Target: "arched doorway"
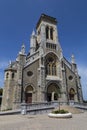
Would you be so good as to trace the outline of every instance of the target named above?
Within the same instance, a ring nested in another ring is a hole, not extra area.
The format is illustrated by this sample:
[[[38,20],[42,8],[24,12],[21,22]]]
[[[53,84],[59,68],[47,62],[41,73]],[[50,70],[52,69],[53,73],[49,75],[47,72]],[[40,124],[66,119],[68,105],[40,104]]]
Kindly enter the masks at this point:
[[[60,90],[59,86],[55,83],[51,83],[47,88],[47,101],[51,101],[58,100],[60,94]]]
[[[32,96],[33,92],[33,88],[30,84],[30,86],[26,87],[25,92],[25,102],[28,103],[32,103]]]
[[[75,92],[75,91],[72,87],[69,92],[69,98],[70,100],[74,100]]]

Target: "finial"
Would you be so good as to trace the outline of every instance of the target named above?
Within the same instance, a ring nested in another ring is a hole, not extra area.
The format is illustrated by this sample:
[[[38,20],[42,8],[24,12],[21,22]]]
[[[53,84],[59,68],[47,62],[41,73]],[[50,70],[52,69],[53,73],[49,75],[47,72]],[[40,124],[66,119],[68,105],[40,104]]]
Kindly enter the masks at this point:
[[[35,32],[33,28],[32,35],[33,37],[35,34]]]
[[[71,59],[71,63],[74,64],[75,64],[75,58],[73,54],[72,53]]]
[[[10,59],[9,63],[9,67],[12,67],[12,61]]]
[[[9,62],[9,65],[11,65],[12,61],[11,63],[11,59]]]
[[[24,42],[21,48],[22,55],[23,54],[25,54],[25,47]]]
[[[24,42],[21,47],[21,52],[20,50],[19,54],[23,54],[24,56],[25,52],[25,47]]]

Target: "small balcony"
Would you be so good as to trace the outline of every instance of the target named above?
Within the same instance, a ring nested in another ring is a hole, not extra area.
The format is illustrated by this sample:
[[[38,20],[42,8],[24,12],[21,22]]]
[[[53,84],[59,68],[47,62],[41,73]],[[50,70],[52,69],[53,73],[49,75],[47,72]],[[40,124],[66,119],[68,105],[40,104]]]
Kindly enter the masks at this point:
[[[49,80],[60,81],[62,80],[59,76],[47,75],[46,80]]]

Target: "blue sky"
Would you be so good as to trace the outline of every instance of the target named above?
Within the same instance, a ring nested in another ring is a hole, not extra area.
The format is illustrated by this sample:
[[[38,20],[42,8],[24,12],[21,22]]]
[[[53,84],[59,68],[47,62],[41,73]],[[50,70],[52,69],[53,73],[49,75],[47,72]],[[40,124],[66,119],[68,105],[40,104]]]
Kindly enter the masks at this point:
[[[63,54],[70,62],[72,53],[75,55],[76,61],[78,65],[79,74],[81,75],[81,79],[83,91],[83,95],[86,100],[87,98],[87,0],[0,0],[0,85],[2,88],[4,81],[4,70],[8,64],[10,60],[14,61],[15,60],[17,55],[20,50],[22,43],[25,43],[26,49],[26,53],[28,53],[29,49],[30,34],[31,35],[33,29],[35,29],[35,26],[41,14],[44,13],[53,17],[57,18],[58,22],[58,30],[60,43],[63,50]]]

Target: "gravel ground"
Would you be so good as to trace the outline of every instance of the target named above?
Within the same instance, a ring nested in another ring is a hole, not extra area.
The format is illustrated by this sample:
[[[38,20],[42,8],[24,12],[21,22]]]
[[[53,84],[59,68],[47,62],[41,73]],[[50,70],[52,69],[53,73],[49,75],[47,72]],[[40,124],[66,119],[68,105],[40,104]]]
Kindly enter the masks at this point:
[[[75,107],[70,106],[66,105],[62,105],[61,107],[60,105],[60,109],[63,109],[68,111],[72,113],[73,114],[78,114],[83,112],[83,110],[75,108]]]
[[[37,115],[14,115],[0,116],[0,130],[87,130],[87,112],[83,112],[85,113],[75,114],[73,114],[73,117],[69,119],[61,119],[53,118],[49,118],[47,114]]]

